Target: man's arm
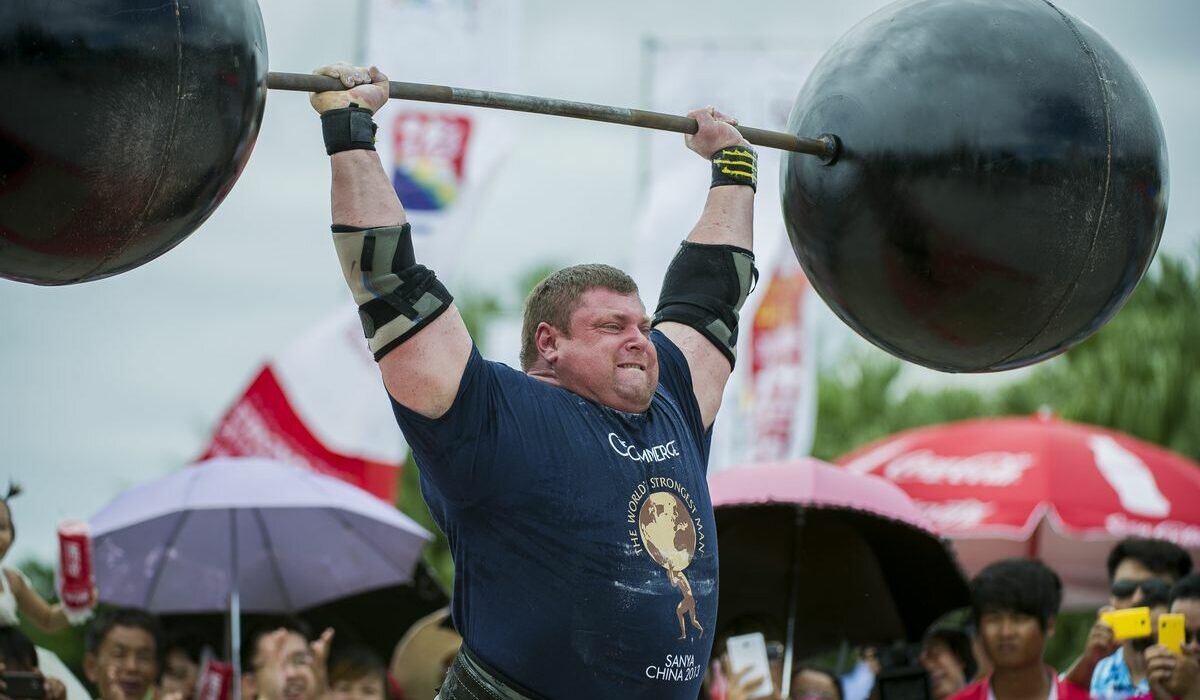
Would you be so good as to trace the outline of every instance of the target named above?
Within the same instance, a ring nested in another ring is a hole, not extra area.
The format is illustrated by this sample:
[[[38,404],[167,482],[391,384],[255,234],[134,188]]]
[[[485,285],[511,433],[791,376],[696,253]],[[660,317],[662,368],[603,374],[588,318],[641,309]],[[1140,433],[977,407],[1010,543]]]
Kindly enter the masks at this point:
[[[360,232],[383,227],[402,227],[408,220],[374,148],[355,148],[334,153],[331,157],[332,178],[331,212],[344,272],[362,310],[406,308],[391,324],[410,324],[410,336],[400,332],[397,338],[378,349],[373,345],[387,391],[400,404],[424,416],[436,418],[448,411],[454,399],[473,345],[457,308],[450,302],[444,307],[433,306],[436,315],[430,322],[422,318],[422,299],[431,300],[436,296],[417,293],[416,298],[384,297],[382,285],[398,286],[397,293],[422,282],[411,266],[398,270],[366,269],[356,257],[363,251]],[[310,100],[319,114],[346,108],[352,103],[376,113],[387,101],[387,78],[380,71],[338,64],[320,69],[316,72],[341,79],[347,90],[314,94]],[[394,229],[388,233],[404,243],[408,232]],[[373,329],[376,334],[387,333],[388,327]],[[379,299],[369,298],[378,293]]]
[[[732,370],[728,357],[702,333],[689,325],[673,321],[665,321],[655,326],[679,347],[687,359],[693,380],[693,389],[698,402],[705,427],[711,426],[715,419],[724,389]],[[752,232],[754,190],[751,186],[731,184],[711,188],[701,217],[688,236],[686,241],[697,244],[733,246],[752,252],[753,238]],[[749,145],[733,127],[736,121],[711,109],[693,111],[689,115],[697,120],[699,127],[697,134],[686,137],[687,146],[708,160],[719,150],[733,145]]]

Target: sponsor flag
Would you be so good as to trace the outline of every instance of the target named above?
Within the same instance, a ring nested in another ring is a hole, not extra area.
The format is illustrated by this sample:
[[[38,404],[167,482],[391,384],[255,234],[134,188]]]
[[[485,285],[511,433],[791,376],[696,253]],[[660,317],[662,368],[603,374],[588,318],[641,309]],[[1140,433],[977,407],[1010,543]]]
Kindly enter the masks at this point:
[[[728,385],[713,436],[709,472],[748,462],[788,460],[809,454],[816,407],[813,294],[791,250],[779,205],[778,172],[781,154],[774,149],[758,148],[760,175],[755,207],[755,255],[761,278],[742,311],[739,335],[738,363]],[[737,117],[742,124],[784,131],[797,86],[820,58],[824,47],[793,48],[750,46],[687,45],[679,46],[653,42],[647,45],[646,109],[679,114],[708,104]],[[655,307],[663,274],[676,248],[697,220],[705,200],[710,173],[677,135],[650,131],[645,136],[644,199],[635,224],[636,256],[631,269],[649,309]]]

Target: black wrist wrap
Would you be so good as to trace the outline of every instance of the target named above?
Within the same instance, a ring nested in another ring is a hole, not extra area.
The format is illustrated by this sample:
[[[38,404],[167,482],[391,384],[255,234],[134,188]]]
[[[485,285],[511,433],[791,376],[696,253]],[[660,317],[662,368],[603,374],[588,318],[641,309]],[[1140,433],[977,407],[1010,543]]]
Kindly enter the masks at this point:
[[[327,111],[321,114],[323,136],[328,156],[347,150],[375,150],[375,134],[377,127],[372,118],[372,112],[352,102],[349,107]]]
[[[742,145],[722,148],[712,156],[712,182],[710,187],[729,185],[745,185],[756,191],[757,175],[757,155],[753,148]]]

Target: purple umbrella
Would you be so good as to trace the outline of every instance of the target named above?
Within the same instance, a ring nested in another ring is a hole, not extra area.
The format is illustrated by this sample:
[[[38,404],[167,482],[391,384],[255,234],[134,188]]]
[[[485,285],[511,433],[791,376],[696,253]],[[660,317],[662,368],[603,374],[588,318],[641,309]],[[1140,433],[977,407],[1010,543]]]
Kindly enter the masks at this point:
[[[257,458],[216,458],[126,490],[90,519],[95,575],[102,602],[164,613],[229,611],[233,662],[237,662],[240,612],[289,613],[371,589],[410,582],[429,533],[392,506],[355,487],[327,476],[272,460]]]

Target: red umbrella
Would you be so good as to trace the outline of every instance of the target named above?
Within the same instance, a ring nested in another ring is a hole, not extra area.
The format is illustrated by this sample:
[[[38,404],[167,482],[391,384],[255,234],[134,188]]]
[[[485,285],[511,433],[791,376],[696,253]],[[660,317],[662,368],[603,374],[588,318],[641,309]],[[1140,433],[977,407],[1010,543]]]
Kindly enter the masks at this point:
[[[1067,605],[1095,604],[1107,600],[1106,556],[1115,542],[1129,535],[1171,540],[1200,556],[1200,466],[1176,454],[1115,431],[1040,415],[1036,416],[972,420],[905,431],[869,445],[836,460],[852,473],[880,475],[904,489],[944,534],[954,539],[963,566],[972,573],[998,558],[1023,555],[1038,557],[1057,570],[1065,583]]]
[[[853,475],[813,458],[792,462],[739,467],[718,472],[708,480],[720,544],[720,595],[717,627],[722,631],[742,617],[770,619],[787,636],[783,695],[787,693],[791,659],[827,650],[843,642],[876,643],[919,639],[927,627],[945,612],[969,604],[965,579],[947,545],[903,491],[879,478]]]

